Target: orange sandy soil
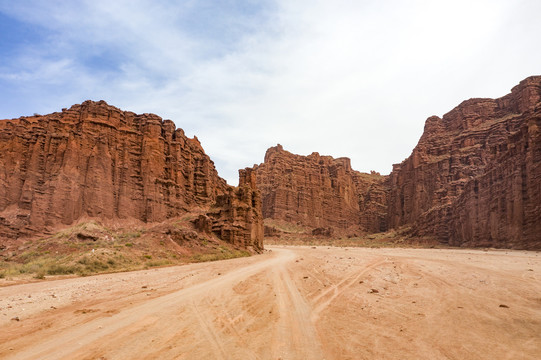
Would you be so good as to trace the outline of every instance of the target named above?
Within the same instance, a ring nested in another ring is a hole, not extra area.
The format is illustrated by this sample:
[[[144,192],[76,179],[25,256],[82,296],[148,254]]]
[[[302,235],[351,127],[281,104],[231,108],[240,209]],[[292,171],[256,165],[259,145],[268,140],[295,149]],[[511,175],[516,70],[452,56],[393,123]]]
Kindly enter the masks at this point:
[[[44,281],[0,287],[0,359],[12,359],[541,359],[541,253],[527,251],[381,248],[377,249],[280,246],[253,257],[132,272]]]

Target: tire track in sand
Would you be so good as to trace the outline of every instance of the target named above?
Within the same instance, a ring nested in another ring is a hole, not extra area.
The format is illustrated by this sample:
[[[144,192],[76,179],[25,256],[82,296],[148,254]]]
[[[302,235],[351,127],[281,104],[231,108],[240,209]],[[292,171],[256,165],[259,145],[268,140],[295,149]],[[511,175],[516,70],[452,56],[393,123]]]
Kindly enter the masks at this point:
[[[366,273],[387,262],[387,260],[381,260],[379,259],[366,265],[364,269],[359,272],[355,272],[323,292],[312,300],[313,304],[316,305],[311,314],[311,320],[315,323],[319,318],[319,314],[326,308],[348,288],[357,283],[361,277],[363,277]]]
[[[192,304],[193,313],[195,314],[200,326],[203,331],[206,338],[209,344],[212,348],[214,359],[224,360],[227,359],[226,351],[224,349],[222,345],[218,335],[212,324],[206,321],[198,307],[195,301],[196,300],[192,300]]]
[[[107,344],[114,334],[128,333],[131,326],[143,317],[156,316],[166,317],[180,307],[188,305],[190,300],[205,296],[209,292],[231,287],[238,282],[269,268],[280,267],[294,259],[294,253],[288,250],[276,250],[272,258],[246,266],[240,267],[217,278],[211,279],[157,298],[152,299],[142,304],[127,308],[110,317],[97,319],[64,330],[58,333],[54,338],[42,339],[13,354],[9,354],[5,359],[52,359],[71,358],[70,354],[92,349],[94,343]]]
[[[278,325],[275,330],[274,339],[272,350],[273,358],[284,359],[323,359],[320,343],[318,339],[316,330],[311,320],[311,309],[302,296],[294,284],[289,274],[285,268],[284,264],[281,266],[273,269],[273,274],[274,286],[276,293],[279,316]]]

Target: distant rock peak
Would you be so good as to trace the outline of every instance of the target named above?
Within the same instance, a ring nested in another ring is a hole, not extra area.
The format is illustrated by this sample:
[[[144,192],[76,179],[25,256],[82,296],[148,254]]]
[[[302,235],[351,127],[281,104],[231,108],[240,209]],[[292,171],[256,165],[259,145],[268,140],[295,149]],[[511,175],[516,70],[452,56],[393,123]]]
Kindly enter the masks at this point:
[[[285,150],[281,145],[267,149],[264,163],[254,166],[258,188],[262,191],[264,217],[296,223],[315,228],[336,228],[338,234],[342,233],[351,235],[386,230],[385,214],[382,210],[386,201],[385,178],[376,173],[365,174],[352,170],[349,158],[344,157],[336,159],[330,156],[323,156],[316,152],[307,156],[297,155]]]

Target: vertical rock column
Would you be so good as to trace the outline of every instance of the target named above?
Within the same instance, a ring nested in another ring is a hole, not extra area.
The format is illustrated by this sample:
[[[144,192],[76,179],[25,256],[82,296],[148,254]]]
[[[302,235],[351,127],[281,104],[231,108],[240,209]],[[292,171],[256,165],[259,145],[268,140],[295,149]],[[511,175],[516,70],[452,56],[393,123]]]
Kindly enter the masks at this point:
[[[247,168],[243,170],[239,170],[239,186],[236,188],[230,187],[227,193],[222,195],[218,196],[216,203],[207,214],[213,221],[212,230],[219,238],[236,246],[249,249],[258,252],[263,251],[263,219],[261,207],[261,193],[257,190],[254,169]]]

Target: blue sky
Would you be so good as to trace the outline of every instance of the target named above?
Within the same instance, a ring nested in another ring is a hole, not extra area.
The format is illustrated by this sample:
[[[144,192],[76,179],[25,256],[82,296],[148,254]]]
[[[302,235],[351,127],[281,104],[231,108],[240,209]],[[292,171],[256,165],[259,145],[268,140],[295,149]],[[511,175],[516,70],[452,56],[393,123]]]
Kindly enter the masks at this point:
[[[53,112],[88,99],[103,100],[124,110],[155,113],[172,120],[190,136],[197,135],[223,177],[233,184],[237,184],[237,169],[262,162],[266,148],[279,143],[292,152],[306,154],[316,151],[337,157],[349,156],[356,170],[388,173],[393,165],[408,156],[421,135],[425,119],[432,115],[441,116],[466,99],[473,97],[498,97],[504,95],[524,77],[541,74],[541,51],[539,46],[541,2],[535,0],[451,1],[349,1],[341,0],[147,1],[143,0],[73,1],[0,0],[0,119]]]

